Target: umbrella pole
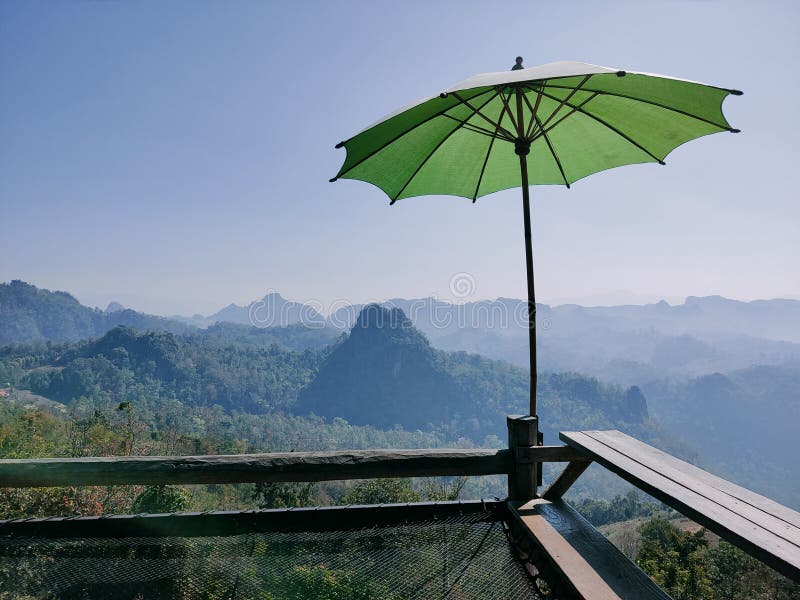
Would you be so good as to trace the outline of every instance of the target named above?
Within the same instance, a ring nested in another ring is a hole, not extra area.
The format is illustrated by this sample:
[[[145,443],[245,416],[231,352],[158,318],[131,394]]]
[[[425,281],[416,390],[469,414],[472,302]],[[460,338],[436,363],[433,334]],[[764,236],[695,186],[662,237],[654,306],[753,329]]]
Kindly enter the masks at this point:
[[[529,404],[530,416],[536,416],[537,390],[536,318],[536,312],[533,265],[531,223],[527,161],[527,153],[529,146],[516,149],[519,156],[522,182],[525,245],[526,253],[526,266],[528,301],[527,302],[529,341],[530,381]]]

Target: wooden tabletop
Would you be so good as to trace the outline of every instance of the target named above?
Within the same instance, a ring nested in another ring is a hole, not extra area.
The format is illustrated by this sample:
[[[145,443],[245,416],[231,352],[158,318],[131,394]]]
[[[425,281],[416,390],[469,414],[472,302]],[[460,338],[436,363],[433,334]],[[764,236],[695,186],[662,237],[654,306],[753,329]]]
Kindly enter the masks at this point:
[[[800,513],[769,499],[714,475],[637,440],[619,431],[605,431],[561,432],[560,437],[565,443],[586,453],[587,457],[601,464],[644,491],[687,516],[795,581],[800,581]]]

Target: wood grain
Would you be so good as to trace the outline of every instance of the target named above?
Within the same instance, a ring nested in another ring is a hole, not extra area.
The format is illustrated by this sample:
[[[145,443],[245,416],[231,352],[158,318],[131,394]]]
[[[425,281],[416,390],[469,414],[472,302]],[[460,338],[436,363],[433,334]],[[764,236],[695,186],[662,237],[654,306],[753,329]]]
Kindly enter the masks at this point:
[[[514,460],[511,450],[475,449],[412,449],[408,450],[376,450],[166,457],[157,456],[13,459],[0,460],[0,487],[41,487],[71,485],[183,484],[342,480],[362,478],[507,474],[513,472]],[[519,448],[525,462],[570,461],[578,452],[569,446],[533,446]]]
[[[542,499],[536,499],[521,505],[509,502],[509,509],[516,522],[516,531],[527,532],[528,539],[538,550],[538,557],[549,562],[571,595],[589,600],[646,600],[650,599],[669,600],[669,596],[590,524],[573,509],[561,500],[552,502]]]
[[[539,463],[530,459],[532,449],[536,447],[538,440],[538,418],[531,416],[508,416],[507,420],[509,448],[514,457],[513,471],[508,474],[508,497],[513,500],[526,500],[536,497],[538,478]]]
[[[109,457],[0,460],[0,487],[40,487],[74,485],[169,484],[210,484],[254,482],[315,481],[397,477],[506,474],[514,467],[511,450],[471,449],[413,449],[409,450],[376,450],[170,457]]]
[[[641,442],[618,431],[594,431],[585,433],[590,436],[645,466],[657,471],[666,477],[692,490],[706,498],[725,507],[780,537],[792,543],[800,549],[800,528],[788,521],[767,512],[762,508],[760,502],[753,503],[742,500],[737,496],[718,489],[712,480],[710,474],[695,467],[693,473],[689,473],[689,464]],[[729,486],[737,488],[734,484],[728,482]],[[786,512],[795,512],[784,507]],[[738,489],[747,492],[743,487]],[[799,519],[800,514],[795,513]]]
[[[719,490],[709,491],[711,479],[687,476],[690,469],[682,471],[678,459],[673,459],[667,464],[659,460],[659,455],[643,451],[649,447],[620,432],[614,432],[613,436],[596,435],[600,432],[562,432],[560,436],[562,440],[589,453],[593,459],[639,488],[677,510],[795,581],[800,581],[800,547],[791,541],[792,535],[779,535],[763,525],[767,520],[774,525],[775,517],[762,511],[753,505],[731,501],[729,496],[724,502],[720,501]],[[620,445],[621,436],[633,440],[636,444]],[[632,453],[635,457],[628,456],[626,452]],[[779,522],[788,525],[786,521]]]

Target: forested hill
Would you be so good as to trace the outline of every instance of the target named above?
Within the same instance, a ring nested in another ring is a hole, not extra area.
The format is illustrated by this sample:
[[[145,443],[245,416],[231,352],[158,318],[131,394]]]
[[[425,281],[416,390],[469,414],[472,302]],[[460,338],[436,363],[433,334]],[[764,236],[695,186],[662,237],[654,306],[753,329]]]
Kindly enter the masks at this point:
[[[528,375],[524,370],[502,363],[463,353],[448,353],[432,349],[426,339],[409,323],[402,311],[371,307],[365,310],[348,337],[325,349],[294,352],[276,345],[257,345],[250,337],[242,341],[215,337],[207,332],[177,335],[166,332],[139,332],[119,326],[97,340],[74,343],[7,346],[0,349],[0,380],[68,405],[81,398],[101,403],[127,402],[146,404],[177,400],[191,406],[222,406],[226,411],[315,413],[329,418],[340,417],[354,423],[388,427],[399,425],[407,429],[445,427],[453,434],[481,440],[486,434],[504,435],[505,415],[526,412]],[[626,429],[648,427],[646,401],[636,387],[627,390],[574,374],[545,375],[540,378],[540,409],[551,442],[559,428],[616,427]]]
[[[800,422],[800,370],[773,366],[754,366],[725,374],[715,373],[684,381],[652,381],[643,386],[651,405],[651,411],[657,420],[672,431],[679,431],[704,456],[714,460],[719,475],[734,480],[792,507],[800,508],[800,463],[795,446]],[[742,432],[746,432],[746,445],[742,440]]]
[[[227,411],[262,412],[287,409],[293,405],[300,389],[312,379],[323,352],[295,353],[275,345],[261,346],[229,342],[198,334],[179,335],[157,331],[139,332],[127,327],[116,327],[99,339],[59,344],[12,345],[0,349],[0,379],[66,405],[82,398],[101,403],[128,401],[141,404],[155,404],[167,400],[178,400],[190,406],[220,406]]]
[[[0,345],[21,342],[52,341],[72,341],[101,336],[115,326],[122,325],[142,330],[150,329],[184,333],[193,328],[177,321],[125,309],[108,312],[83,306],[76,298],[65,292],[41,289],[19,280],[0,284]]]
[[[373,424],[377,426],[415,428],[444,423],[453,430],[470,437],[504,430],[506,414],[527,414],[529,376],[527,371],[508,364],[461,352],[446,352],[433,349],[426,338],[413,327],[402,310],[371,305],[363,309],[348,338],[331,349],[330,354],[321,362],[318,375],[300,393],[298,410],[328,417],[342,417],[356,424]],[[605,385],[594,379],[575,374],[542,374],[539,381],[540,413],[547,438],[555,442],[558,429],[594,427],[603,428],[616,427],[641,431],[650,426],[645,398],[639,389]]]
[[[390,427],[395,424],[415,428],[426,424],[448,422],[459,413],[476,414],[482,407],[470,397],[465,397],[456,377],[445,368],[425,337],[410,322],[402,310],[370,305],[362,310],[347,339],[337,346],[323,363],[318,375],[300,394],[299,410],[331,418],[341,416],[356,424],[373,424]]]

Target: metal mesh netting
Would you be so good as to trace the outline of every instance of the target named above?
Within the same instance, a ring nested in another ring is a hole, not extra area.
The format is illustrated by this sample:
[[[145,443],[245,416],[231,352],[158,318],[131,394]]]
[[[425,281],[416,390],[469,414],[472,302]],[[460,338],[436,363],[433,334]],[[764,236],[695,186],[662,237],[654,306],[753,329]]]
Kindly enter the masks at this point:
[[[535,585],[524,566],[515,558],[498,515],[487,511],[387,526],[316,532],[260,532],[214,537],[16,538],[0,540],[0,598],[112,598],[116,600],[146,598],[262,599],[279,600],[321,598],[349,600],[425,598],[472,600],[538,598]]]

